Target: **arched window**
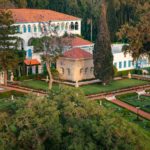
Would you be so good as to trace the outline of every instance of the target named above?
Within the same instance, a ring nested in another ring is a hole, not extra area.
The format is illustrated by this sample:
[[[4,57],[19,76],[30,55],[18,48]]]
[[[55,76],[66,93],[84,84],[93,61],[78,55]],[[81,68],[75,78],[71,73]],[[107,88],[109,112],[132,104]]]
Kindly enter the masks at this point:
[[[85,74],[88,72],[88,68],[89,67],[85,68]]]
[[[35,24],[33,27],[34,28],[34,32],[37,32],[37,28]]]
[[[65,30],[68,30],[68,26],[69,27],[68,23],[66,23],[65,28]]]
[[[23,25],[23,32],[26,33],[27,31],[26,27],[27,26]]]
[[[28,25],[28,32],[31,32],[31,25]]]
[[[78,22],[75,22],[75,30],[78,30],[79,28]]]
[[[83,68],[80,69],[80,74],[84,73],[83,72]]]
[[[74,24],[75,23],[71,22],[71,30],[74,30]]]
[[[64,23],[61,23],[61,30],[64,30]]]
[[[72,74],[71,73],[71,72],[70,68],[67,68],[68,75]]]
[[[41,32],[41,25],[39,23],[38,28],[38,32]]]
[[[57,27],[57,30],[60,30],[60,24],[58,22],[56,29]]]
[[[17,26],[17,32],[20,33],[20,26]]]

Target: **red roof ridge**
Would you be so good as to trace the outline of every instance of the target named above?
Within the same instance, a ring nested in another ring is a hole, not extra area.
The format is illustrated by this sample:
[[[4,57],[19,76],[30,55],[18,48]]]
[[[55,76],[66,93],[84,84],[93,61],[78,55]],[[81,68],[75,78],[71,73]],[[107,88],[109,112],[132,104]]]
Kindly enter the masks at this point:
[[[68,20],[80,20],[82,19],[71,15],[66,14],[52,10],[46,9],[38,9],[22,8],[9,8],[11,9],[6,9],[12,11],[13,15],[14,18],[16,22],[46,22],[52,20],[52,21],[61,20],[59,21],[65,20],[63,21]]]
[[[92,54],[82,49],[77,47],[78,48],[73,48],[69,50],[64,53],[64,57],[68,58],[79,59],[85,59],[92,58]]]
[[[91,45],[95,44],[93,43],[92,42],[77,36],[73,37],[68,37],[64,38],[64,40],[68,40],[68,42],[72,47],[81,46]]]

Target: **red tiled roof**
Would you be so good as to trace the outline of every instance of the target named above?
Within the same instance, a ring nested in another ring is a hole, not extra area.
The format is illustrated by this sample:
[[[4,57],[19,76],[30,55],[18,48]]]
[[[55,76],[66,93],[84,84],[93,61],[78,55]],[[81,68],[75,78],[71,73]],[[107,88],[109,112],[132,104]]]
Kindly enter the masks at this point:
[[[12,10],[12,12],[15,22],[19,23],[26,22],[46,22],[50,21],[63,20],[77,20],[81,19],[73,16],[58,12],[52,10],[36,9],[9,9],[11,12]]]
[[[68,41],[69,45],[73,46],[71,47],[82,46],[89,45],[93,45],[93,43],[89,41],[79,37],[69,37],[68,39],[68,37],[64,39],[67,41]]]
[[[84,51],[86,50],[82,50],[81,48],[74,48],[70,50],[69,50],[64,53],[64,57],[76,59],[88,58],[92,58],[92,54],[89,54],[91,53]]]
[[[27,59],[23,61],[25,62],[24,63],[27,65],[39,65],[41,63],[36,59],[30,59],[32,60]]]

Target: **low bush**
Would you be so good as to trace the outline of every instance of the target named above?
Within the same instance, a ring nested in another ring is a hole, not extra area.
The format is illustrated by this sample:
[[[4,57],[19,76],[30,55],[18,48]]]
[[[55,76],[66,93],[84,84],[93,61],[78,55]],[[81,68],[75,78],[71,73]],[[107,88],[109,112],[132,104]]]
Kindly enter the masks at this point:
[[[16,97],[21,97],[25,96],[25,94],[21,92],[13,91],[8,91],[6,92],[0,93],[0,99],[6,98],[10,98],[11,94],[12,95]]]
[[[37,80],[42,80],[40,79],[45,78],[47,77],[43,74],[36,74],[34,75],[27,75],[29,76],[25,75],[20,77],[15,78],[16,81],[20,81],[32,79]]]
[[[116,96],[117,99],[123,99],[128,97],[137,96],[137,93],[129,93],[125,94]]]

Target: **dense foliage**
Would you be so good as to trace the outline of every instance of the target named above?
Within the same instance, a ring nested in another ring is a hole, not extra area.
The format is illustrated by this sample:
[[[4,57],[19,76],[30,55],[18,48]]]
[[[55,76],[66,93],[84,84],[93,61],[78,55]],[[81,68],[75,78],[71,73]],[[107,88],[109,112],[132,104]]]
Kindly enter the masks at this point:
[[[10,11],[6,10],[2,10],[1,12],[0,10],[0,66],[3,71],[4,71],[5,85],[7,85],[7,71],[14,69],[18,65],[19,61],[19,58],[20,54],[17,49],[18,47],[18,39],[15,35],[17,32],[17,28],[14,26],[11,25],[14,24],[14,19],[13,21],[12,13]]]
[[[97,39],[95,45],[93,53],[94,63],[94,74],[96,78],[101,80],[104,84],[106,84],[110,83],[113,78],[113,71],[114,73],[113,64],[113,57],[111,49],[111,44],[109,31],[106,18],[107,12],[106,4],[105,0],[102,0],[101,10],[98,29]]]
[[[130,23],[126,23],[125,26],[124,24],[118,33],[119,40],[120,39],[124,39],[130,45],[126,45],[124,48],[125,52],[129,52],[132,53],[133,58],[136,59],[137,59],[142,56],[148,56],[150,59],[150,0],[148,3],[148,1],[143,5],[139,4],[138,6],[137,4],[136,15],[137,19]]]
[[[95,41],[97,33],[97,27],[99,15],[99,11],[100,7],[99,7],[101,0],[0,0],[0,7],[22,7],[35,8],[50,9],[66,13],[77,16],[82,18],[82,34],[86,39],[90,39],[91,21],[92,19],[93,25],[93,40]],[[128,22],[131,22],[136,19],[136,8],[137,4],[142,3],[149,1],[150,0],[107,0],[108,4],[108,22],[110,30],[111,36],[111,40],[113,41],[117,41],[116,33],[121,26],[122,25]]]
[[[103,106],[100,106],[96,103],[87,100],[81,92],[76,89],[68,88],[60,88],[57,92],[51,91],[48,97],[40,97],[30,96],[25,99],[27,100],[18,99],[9,101],[12,107],[8,110],[0,110],[0,149],[22,149],[26,150],[31,149],[46,149],[58,150],[60,149],[75,150],[90,149],[88,150],[103,149],[148,149],[149,143],[149,138],[145,132],[145,131],[138,127],[134,124],[128,122],[115,114],[112,114],[111,111],[107,111]]]

